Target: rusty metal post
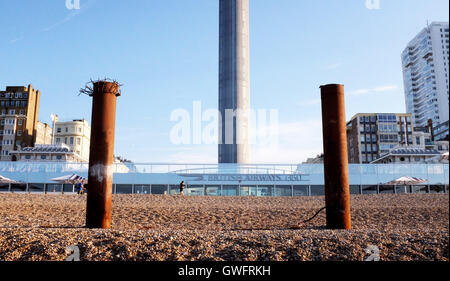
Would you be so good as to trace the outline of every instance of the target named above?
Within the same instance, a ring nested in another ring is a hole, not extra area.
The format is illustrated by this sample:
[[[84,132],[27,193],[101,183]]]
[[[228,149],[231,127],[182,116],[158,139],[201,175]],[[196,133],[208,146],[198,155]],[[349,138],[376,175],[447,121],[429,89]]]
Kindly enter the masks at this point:
[[[345,109],[344,86],[337,84],[321,86],[322,113],[323,133],[324,159],[325,192],[326,210],[327,229],[351,229],[350,198],[348,171],[347,137],[346,128]]]
[[[92,121],[90,145],[88,187],[86,219],[86,228],[100,228],[107,229],[111,227],[112,188],[113,172],[115,124],[116,106],[116,100],[119,95],[119,85],[115,82],[98,81],[93,83],[93,92]]]

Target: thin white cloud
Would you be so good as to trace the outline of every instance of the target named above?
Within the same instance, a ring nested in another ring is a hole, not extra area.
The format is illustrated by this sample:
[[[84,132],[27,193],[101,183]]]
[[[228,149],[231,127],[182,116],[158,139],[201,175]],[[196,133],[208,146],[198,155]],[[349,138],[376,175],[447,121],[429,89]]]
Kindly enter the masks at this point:
[[[251,163],[264,163],[297,164],[302,162],[309,158],[314,157],[323,151],[322,142],[322,125],[321,120],[304,120],[306,121],[287,122],[278,124],[278,143],[259,144],[251,145]],[[174,146],[163,149],[158,154],[152,161],[174,163],[180,164],[183,163],[212,164],[217,163],[217,145],[181,145],[179,146]]]
[[[398,88],[398,86],[394,85],[387,85],[383,86],[379,86],[374,88],[368,89],[359,89],[349,92],[349,95],[354,96],[359,96],[376,93],[388,92],[390,91],[397,90]]]
[[[20,37],[15,38],[11,40],[10,41],[11,44],[13,44],[19,41],[24,39],[24,36],[20,36]]]
[[[340,63],[336,63],[334,64],[330,64],[324,67],[325,70],[333,70],[338,68],[342,65]]]
[[[74,10],[69,13],[64,19],[56,23],[41,30],[41,32],[47,32],[63,24],[68,22],[76,16],[80,14],[81,9],[79,10]]]
[[[322,124],[321,120],[307,120],[304,121],[280,123],[278,127],[278,144],[260,145],[256,145],[252,146],[252,163],[278,163],[297,164],[302,162],[309,158],[321,153],[323,149],[322,144]]]
[[[91,0],[89,1],[83,5],[80,6],[80,9],[75,9],[70,11],[70,12],[65,18],[60,21],[59,21],[52,25],[42,29],[40,32],[47,32],[53,29],[70,21],[77,16],[83,12],[89,9],[93,4],[96,0]]]
[[[171,149],[167,156],[163,162],[175,163],[179,164],[181,163],[185,163],[212,164],[217,163],[218,156],[217,145],[208,145],[186,146],[182,146]]]
[[[387,85],[389,86],[384,86],[378,87],[373,90],[376,92],[384,92],[398,89],[398,86],[394,85]]]

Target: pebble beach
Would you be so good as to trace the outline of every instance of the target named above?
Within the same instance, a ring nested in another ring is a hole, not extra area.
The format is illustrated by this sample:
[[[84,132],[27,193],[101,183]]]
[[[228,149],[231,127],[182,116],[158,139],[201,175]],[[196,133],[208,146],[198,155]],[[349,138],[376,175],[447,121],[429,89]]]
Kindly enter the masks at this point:
[[[78,195],[10,194],[0,194],[0,261],[64,261],[70,254],[66,249],[71,246],[78,246],[81,261],[364,261],[369,255],[366,251],[369,246],[376,246],[379,250],[379,258],[383,261],[449,261],[449,194],[356,195],[351,197],[352,219],[352,231],[326,230],[325,212],[320,213],[312,222],[299,226],[299,222],[313,216],[324,204],[324,197],[228,197],[145,195],[113,195],[112,229],[106,230],[84,228],[86,197]]]

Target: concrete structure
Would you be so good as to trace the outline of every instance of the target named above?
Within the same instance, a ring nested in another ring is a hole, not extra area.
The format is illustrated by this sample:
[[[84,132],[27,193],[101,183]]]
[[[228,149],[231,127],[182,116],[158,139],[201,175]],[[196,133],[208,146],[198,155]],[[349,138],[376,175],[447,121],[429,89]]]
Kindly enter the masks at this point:
[[[219,163],[250,163],[249,128],[250,92],[249,63],[249,0],[220,0],[219,63],[219,110],[221,114],[219,124],[219,140],[218,157]]]
[[[10,161],[14,159],[10,153],[20,147],[33,147],[36,140],[40,97],[40,90],[34,89],[32,85],[28,85],[28,87],[20,86],[7,86],[5,91],[0,91],[0,161]]]
[[[91,129],[88,123],[84,118],[80,120],[76,120],[65,122],[59,122],[59,121],[55,123],[55,144],[65,144],[69,146],[72,150],[83,158],[83,162],[88,162],[89,158],[90,141]]]
[[[385,153],[375,160],[370,163],[373,164],[421,164],[430,163],[429,159],[430,160],[434,158],[440,158],[441,154],[437,150],[431,149],[425,149],[420,147],[416,147],[410,146],[412,147],[396,147],[388,151],[390,152]],[[438,161],[435,162],[438,163]]]
[[[442,123],[437,126],[433,127],[433,136],[435,140],[445,140],[449,141],[449,121],[447,121]]]
[[[410,42],[402,53],[402,60],[404,83],[405,97],[407,112],[412,114],[413,124],[416,127],[424,127],[428,125],[428,120],[431,119],[433,123],[433,127],[437,127],[441,124],[449,121],[449,26],[448,22],[434,22],[425,28]],[[448,122],[447,124],[447,136],[448,134]]]
[[[87,161],[71,149],[68,145],[62,144],[53,145],[49,144],[37,144],[33,147],[27,147],[11,152],[11,154],[15,157],[17,161],[30,162],[41,162],[52,161],[70,163],[79,163]]]
[[[318,155],[314,158],[307,158],[307,160],[301,164],[322,164],[324,161],[324,156],[325,155],[321,154],[319,155]]]
[[[440,152],[441,154],[449,151],[449,141],[435,141],[434,144],[434,149]]]
[[[49,124],[38,121],[37,124],[36,136],[35,145],[40,144],[52,144],[52,129]]]
[[[397,146],[415,146],[430,149],[434,148],[434,144],[431,139],[431,133],[425,128],[417,128],[413,127],[411,114],[399,113],[359,113],[351,118],[347,125],[348,157],[350,163],[370,163]]]

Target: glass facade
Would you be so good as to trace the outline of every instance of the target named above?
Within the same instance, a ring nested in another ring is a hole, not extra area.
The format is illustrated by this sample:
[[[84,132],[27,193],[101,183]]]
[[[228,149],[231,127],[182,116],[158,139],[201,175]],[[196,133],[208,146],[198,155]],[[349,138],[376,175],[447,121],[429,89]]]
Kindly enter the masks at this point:
[[[319,196],[324,195],[324,168],[322,164],[280,165],[265,164],[255,165],[215,164],[132,164],[126,172],[123,167],[116,167],[113,177],[113,193],[118,194],[179,194],[179,183],[185,180],[186,186],[184,194],[192,196],[292,196]],[[405,193],[437,193],[448,192],[449,176],[449,164],[349,164],[349,181],[351,194]],[[0,175],[11,180],[11,183],[0,183],[0,192],[63,193],[71,193],[75,191],[74,184],[61,184],[51,180],[63,176],[76,174],[88,178],[88,164],[1,162],[0,167]],[[416,177],[426,181],[420,185],[387,185],[387,183],[404,176]]]

